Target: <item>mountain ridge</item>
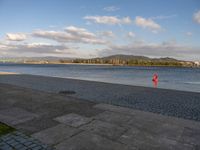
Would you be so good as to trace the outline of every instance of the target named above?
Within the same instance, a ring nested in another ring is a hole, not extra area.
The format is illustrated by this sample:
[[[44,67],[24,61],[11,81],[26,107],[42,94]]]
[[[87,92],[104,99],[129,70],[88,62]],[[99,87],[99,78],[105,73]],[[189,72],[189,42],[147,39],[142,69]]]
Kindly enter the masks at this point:
[[[0,62],[7,63],[16,63],[35,64],[61,64],[74,63],[79,64],[77,63],[84,64],[105,64],[116,65],[143,66],[194,66],[194,62],[190,61],[180,60],[174,58],[168,57],[155,58],[151,58],[146,56],[128,55],[120,54],[115,54],[117,55],[112,55],[104,57],[99,57],[87,59],[85,58],[81,58],[61,57],[55,57],[51,56],[41,57],[9,57],[5,58],[1,57],[0,60]]]

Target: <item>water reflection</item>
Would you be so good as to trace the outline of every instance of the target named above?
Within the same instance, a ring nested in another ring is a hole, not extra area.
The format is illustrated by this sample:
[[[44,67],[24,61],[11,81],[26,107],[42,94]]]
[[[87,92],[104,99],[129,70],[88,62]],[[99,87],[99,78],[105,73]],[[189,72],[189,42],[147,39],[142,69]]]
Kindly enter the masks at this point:
[[[158,85],[158,74],[156,73],[155,72],[152,79],[153,85],[156,89]]]

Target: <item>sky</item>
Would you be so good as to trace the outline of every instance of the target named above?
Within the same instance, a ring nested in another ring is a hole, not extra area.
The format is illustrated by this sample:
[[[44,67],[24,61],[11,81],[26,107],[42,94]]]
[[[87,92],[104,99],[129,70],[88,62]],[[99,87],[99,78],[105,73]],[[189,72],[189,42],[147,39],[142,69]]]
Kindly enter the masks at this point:
[[[159,57],[169,57],[184,60],[200,61],[200,0],[110,0],[51,0],[19,0],[15,1],[11,0],[0,0],[0,57],[41,57],[48,56],[65,57],[86,58],[101,57],[118,54],[139,55],[158,58]]]

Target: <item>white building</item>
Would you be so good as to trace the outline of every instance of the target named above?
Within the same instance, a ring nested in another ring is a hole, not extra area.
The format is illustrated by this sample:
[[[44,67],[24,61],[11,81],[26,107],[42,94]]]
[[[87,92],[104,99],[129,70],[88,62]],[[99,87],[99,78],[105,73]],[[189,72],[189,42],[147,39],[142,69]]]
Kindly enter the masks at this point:
[[[194,65],[199,67],[200,66],[200,62],[199,61],[196,61],[195,60]]]

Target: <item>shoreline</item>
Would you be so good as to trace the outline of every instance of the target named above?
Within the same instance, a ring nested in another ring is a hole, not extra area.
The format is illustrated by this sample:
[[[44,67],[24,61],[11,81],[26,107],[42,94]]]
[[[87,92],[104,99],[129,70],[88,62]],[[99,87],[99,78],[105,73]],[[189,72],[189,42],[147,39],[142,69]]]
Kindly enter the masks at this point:
[[[171,92],[175,91],[182,92],[199,93],[200,95],[200,90],[199,92],[195,91],[189,91],[185,90],[173,89],[158,87],[155,87],[151,86],[153,87],[148,86],[138,85],[127,84],[117,83],[112,82],[100,81],[95,80],[83,79],[66,77],[52,76],[38,75],[28,74],[24,74],[16,73],[16,75],[19,74],[17,75],[22,75],[35,76],[45,78],[45,77],[48,78],[57,78],[69,80],[75,80],[85,82],[96,83],[96,84],[100,83],[105,84],[117,85],[122,86],[126,86],[142,88],[148,88],[153,89],[164,90],[173,91]]]
[[[20,73],[12,72],[4,72],[0,71],[0,75],[11,75],[18,74]]]
[[[193,120],[200,121],[200,114],[199,110],[200,106],[200,93],[194,92],[189,92],[173,90],[154,88],[147,87],[116,84],[91,81],[72,79],[42,76],[19,74],[21,75],[1,75],[0,83],[8,84],[22,87],[41,91],[53,93],[58,93],[61,91],[73,91],[74,94],[66,95],[84,100],[100,103],[104,103],[116,105],[144,111],[156,113],[164,115]]]
[[[178,66],[174,65],[132,65],[116,64],[101,64],[85,63],[17,63],[13,62],[7,63],[1,63],[0,61],[0,64],[12,64],[27,65],[92,65],[96,66],[94,65],[99,66],[115,66],[130,67],[171,67],[175,68],[173,67],[182,68],[200,68],[200,67],[192,66],[180,66],[176,65]]]
[[[125,86],[137,87],[142,88],[148,88],[152,89],[165,90],[173,91],[184,92],[199,93],[200,95],[200,91],[193,91],[185,90],[169,88],[156,87],[156,88],[152,86],[153,87],[149,86],[138,85],[126,84],[112,82],[100,81],[96,80],[82,79],[78,78],[66,77],[54,76],[40,75],[28,74],[13,72],[1,72],[0,70],[0,75],[18,75],[33,76],[45,78],[59,78],[65,80],[65,79],[68,80],[74,80],[86,82],[93,82],[99,84],[97,83],[109,84]]]

